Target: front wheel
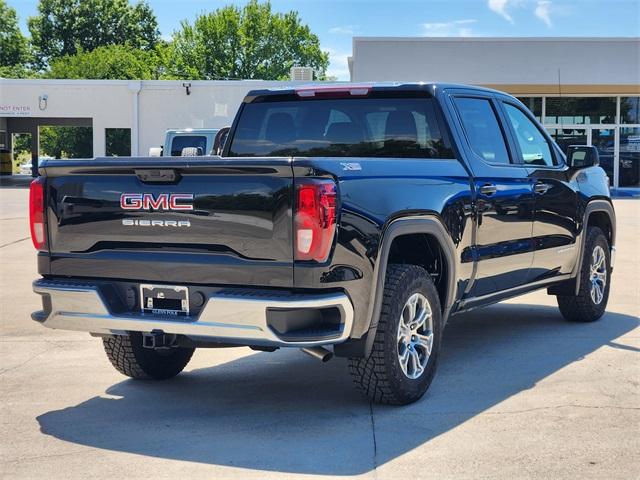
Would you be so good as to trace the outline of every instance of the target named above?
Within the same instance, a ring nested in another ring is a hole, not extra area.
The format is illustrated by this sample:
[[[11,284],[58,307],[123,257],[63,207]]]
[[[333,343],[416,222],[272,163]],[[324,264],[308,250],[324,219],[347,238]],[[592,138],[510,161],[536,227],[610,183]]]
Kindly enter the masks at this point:
[[[349,362],[350,371],[357,388],[363,391],[374,402],[400,405],[412,403],[421,398],[428,388],[435,374],[441,341],[441,314],[440,303],[437,291],[429,274],[425,269],[414,265],[390,265],[387,270],[381,311],[371,353],[365,358],[352,358]]]
[[[611,271],[610,266],[610,248],[606,237],[599,227],[589,227],[586,233],[585,249],[583,253],[582,265],[580,273],[580,287],[577,295],[558,295],[557,300],[561,313],[567,320],[577,322],[592,322],[601,318],[605,311],[609,296]]]

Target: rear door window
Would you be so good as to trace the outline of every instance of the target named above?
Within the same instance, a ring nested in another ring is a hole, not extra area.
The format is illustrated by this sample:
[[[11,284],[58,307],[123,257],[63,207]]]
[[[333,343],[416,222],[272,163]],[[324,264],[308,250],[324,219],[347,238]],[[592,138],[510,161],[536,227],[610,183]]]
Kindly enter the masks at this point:
[[[497,117],[490,100],[485,98],[457,97],[453,99],[457,109],[471,149],[488,163],[499,164],[510,164],[510,159],[504,136]]]
[[[455,158],[439,129],[432,98],[368,98],[314,99],[279,101],[267,101],[245,104],[239,118],[235,133],[230,145],[228,156],[296,156],[449,158]]]

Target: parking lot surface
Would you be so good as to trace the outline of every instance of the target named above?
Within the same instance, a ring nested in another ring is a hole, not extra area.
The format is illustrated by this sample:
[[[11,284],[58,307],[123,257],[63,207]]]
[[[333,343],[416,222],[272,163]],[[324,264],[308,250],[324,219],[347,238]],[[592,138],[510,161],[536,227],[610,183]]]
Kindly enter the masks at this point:
[[[446,330],[439,372],[423,400],[406,407],[372,406],[352,388],[344,358],[322,364],[294,349],[260,354],[245,348],[198,350],[185,372],[173,380],[155,383],[131,381],[117,373],[108,362],[99,339],[81,333],[46,330],[30,319],[30,312],[39,309],[39,298],[30,291],[36,274],[35,255],[29,238],[27,219],[28,189],[12,186],[0,189],[0,477],[5,478],[276,478],[346,476],[381,479],[526,478],[636,479],[640,477],[640,292],[640,199],[622,199],[615,202],[618,219],[618,252],[608,312],[601,321],[591,324],[569,324],[561,318],[554,300],[543,291],[453,318]]]

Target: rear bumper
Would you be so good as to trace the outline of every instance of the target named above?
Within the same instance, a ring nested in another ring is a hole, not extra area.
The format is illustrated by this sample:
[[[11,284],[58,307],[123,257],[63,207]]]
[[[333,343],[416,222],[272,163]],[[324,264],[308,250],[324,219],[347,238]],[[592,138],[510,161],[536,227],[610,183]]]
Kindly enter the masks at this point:
[[[336,344],[348,339],[352,329],[354,313],[350,299],[343,293],[304,294],[278,291],[226,290],[210,294],[198,315],[187,317],[173,317],[130,312],[113,313],[99,286],[90,284],[41,279],[33,282],[33,291],[43,297],[43,310],[32,313],[32,318],[48,328],[88,332],[98,334],[124,334],[129,331],[146,332],[154,331],[185,336],[210,341],[243,345],[278,346],[295,346],[299,347]],[[302,317],[324,310],[330,310],[337,313],[331,316],[332,330],[297,333],[284,333],[275,328],[273,318],[289,314]]]

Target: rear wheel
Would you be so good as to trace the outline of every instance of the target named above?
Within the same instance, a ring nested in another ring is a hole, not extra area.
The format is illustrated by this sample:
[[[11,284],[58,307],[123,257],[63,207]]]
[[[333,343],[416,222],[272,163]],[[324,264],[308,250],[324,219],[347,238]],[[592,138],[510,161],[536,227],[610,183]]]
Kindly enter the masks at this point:
[[[438,293],[428,272],[421,267],[413,265],[390,265],[387,270],[382,308],[371,353],[365,358],[350,358],[350,371],[357,387],[361,390],[374,402],[399,405],[411,403],[421,398],[429,386],[435,374],[440,347],[441,329],[441,313]]]
[[[179,347],[163,349],[153,349],[143,347],[143,335],[138,332],[131,332],[127,335],[118,335],[103,338],[103,346],[112,365],[121,373],[132,378],[162,380],[172,378],[181,372],[187,365],[195,349]]]
[[[580,278],[580,288],[577,295],[558,295],[557,300],[562,315],[568,320],[578,322],[590,322],[598,320],[604,314],[608,300],[610,287],[610,248],[606,237],[599,227],[588,227],[583,255],[581,271],[579,272]]]

